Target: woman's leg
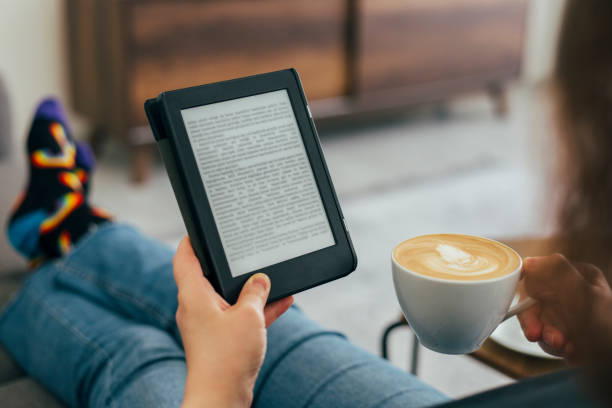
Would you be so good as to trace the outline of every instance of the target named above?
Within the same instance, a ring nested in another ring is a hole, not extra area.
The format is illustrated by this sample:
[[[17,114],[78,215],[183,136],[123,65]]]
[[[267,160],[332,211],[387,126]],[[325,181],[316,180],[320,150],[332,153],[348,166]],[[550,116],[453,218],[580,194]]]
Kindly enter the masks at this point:
[[[76,293],[97,303],[121,316],[168,331],[179,338],[175,320],[177,305],[177,289],[173,277],[172,263],[173,251],[166,245],[145,236],[135,229],[126,225],[108,223],[82,239],[69,254],[57,261],[58,271],[55,281],[58,286]]]
[[[341,334],[324,329],[309,319],[297,309],[292,308],[268,328],[268,351],[255,387],[254,406],[274,408],[279,407],[333,407],[337,408],[378,407],[400,407],[404,408],[429,406],[448,401],[448,397],[422,382],[415,377],[393,366],[386,361],[352,344]]]
[[[109,311],[101,305],[58,286],[55,281],[63,269],[59,264],[50,263],[38,269],[27,282],[18,297],[9,304],[0,318],[0,341],[28,373],[70,406],[115,407],[178,407],[183,395],[186,370],[183,350],[173,337],[165,331],[126,319]]]
[[[176,288],[172,276],[172,251],[129,227],[109,224],[82,240],[66,257],[37,270],[13,305],[8,308],[0,322],[0,339],[28,372],[72,405],[84,401],[100,404],[110,395],[121,401],[128,398],[141,398],[139,390],[163,390],[164,385],[173,389],[162,393],[174,401],[181,395],[184,379],[184,362],[177,340],[159,329],[175,334]],[[268,352],[255,389],[255,406],[375,406],[383,401],[389,406],[421,406],[446,399],[417,379],[353,345],[337,333],[325,330],[293,308],[268,329]],[[158,398],[154,391],[150,396]]]
[[[337,333],[325,330],[293,308],[268,329],[268,353],[257,383],[255,403],[260,406],[287,406],[287,398],[295,404],[297,399],[314,406],[326,406],[344,403],[348,406],[378,406],[384,399],[389,406],[406,406],[407,402],[414,406],[422,406],[447,399],[412,376],[392,366],[385,361],[353,345]],[[176,288],[172,275],[172,251],[162,244],[144,236],[132,228],[124,225],[108,225],[102,227],[93,235],[82,240],[76,248],[61,261],[56,280],[59,286],[84,296],[108,309],[134,320],[166,330],[178,336],[174,316],[177,307]],[[339,400],[332,404],[331,399]]]

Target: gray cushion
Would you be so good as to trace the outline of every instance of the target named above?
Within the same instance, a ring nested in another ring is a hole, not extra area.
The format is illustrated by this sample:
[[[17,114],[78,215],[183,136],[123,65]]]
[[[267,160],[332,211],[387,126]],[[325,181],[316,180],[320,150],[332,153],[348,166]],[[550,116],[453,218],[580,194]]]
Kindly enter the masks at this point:
[[[15,156],[11,155],[12,151],[12,142],[16,137],[11,126],[11,110],[9,94],[0,74],[0,188],[0,225],[3,231],[0,235],[0,274],[7,269],[15,269],[16,267],[24,265],[24,261],[18,257],[14,250],[11,249],[4,231],[7,218],[11,206],[18,194],[25,184],[27,176],[24,165],[25,161],[24,154]]]
[[[4,348],[0,346],[0,386],[7,382],[12,381],[25,376],[25,374],[21,368],[12,358]]]
[[[0,276],[0,308],[2,308],[10,298],[18,289],[23,279],[26,275],[27,271],[12,271],[14,272],[5,271]],[[24,376],[23,372],[10,356],[5,349],[0,346],[0,385],[8,381]]]
[[[61,408],[62,406],[59,401],[40,386],[40,385],[30,378],[25,377],[0,385],[0,399],[2,407],[23,408],[34,408],[38,407],[43,408]]]
[[[6,233],[6,222],[12,205],[20,192],[23,188],[26,182],[26,171],[23,164],[23,160],[14,159],[0,160],[0,187],[1,185],[0,197],[0,275],[8,270],[25,269],[26,263],[10,245]]]
[[[12,139],[14,136],[12,133],[12,118],[9,94],[1,76],[0,77],[0,160],[9,156],[12,149]]]

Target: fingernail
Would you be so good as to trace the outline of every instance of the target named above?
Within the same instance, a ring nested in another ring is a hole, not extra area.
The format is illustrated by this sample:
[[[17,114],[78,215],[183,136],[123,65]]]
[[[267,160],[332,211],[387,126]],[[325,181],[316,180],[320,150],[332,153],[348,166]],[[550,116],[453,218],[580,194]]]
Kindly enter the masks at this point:
[[[252,284],[258,285],[265,291],[266,291],[269,285],[269,279],[267,275],[261,273],[257,273],[251,277]]]
[[[531,268],[535,265],[536,259],[533,257],[527,257],[526,259],[525,257],[523,263],[525,268]]]
[[[552,347],[554,347],[554,336],[553,334],[549,332],[545,332],[543,336],[544,342],[548,345]]]

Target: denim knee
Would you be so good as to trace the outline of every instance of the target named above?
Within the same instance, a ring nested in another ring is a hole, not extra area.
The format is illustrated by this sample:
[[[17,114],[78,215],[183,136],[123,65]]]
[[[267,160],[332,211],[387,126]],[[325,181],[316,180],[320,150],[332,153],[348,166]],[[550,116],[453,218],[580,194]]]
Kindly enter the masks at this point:
[[[180,400],[182,396],[186,369],[184,352],[171,335],[154,327],[143,325],[132,324],[118,330],[112,334],[113,339],[105,346],[106,357],[97,370],[99,374],[90,392],[89,404],[93,406],[109,406],[111,401],[121,394],[135,394],[130,388],[139,389],[147,389],[151,398]],[[182,378],[182,382],[178,381],[177,389],[169,390],[165,382],[175,382]],[[151,384],[152,378],[157,378],[158,384]],[[164,372],[163,376],[157,375]]]
[[[297,310],[292,308],[268,329],[268,350],[264,364],[257,380],[253,405],[272,408],[289,406],[294,407],[372,407],[383,406],[388,407],[427,406],[446,401],[446,397],[409,374],[396,368],[380,358],[352,344],[340,333],[324,329]]]

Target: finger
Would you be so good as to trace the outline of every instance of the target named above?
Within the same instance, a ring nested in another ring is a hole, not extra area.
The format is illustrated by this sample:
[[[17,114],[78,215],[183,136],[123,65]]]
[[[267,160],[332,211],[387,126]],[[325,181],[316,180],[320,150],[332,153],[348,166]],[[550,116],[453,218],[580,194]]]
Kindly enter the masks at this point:
[[[542,335],[543,325],[539,317],[540,309],[539,305],[536,305],[524,311],[517,316],[519,320],[520,324],[525,336],[528,340],[532,342],[541,340]]]
[[[524,276],[525,288],[528,295],[536,299],[548,299],[557,295],[559,291],[558,287],[565,287],[569,284],[571,285],[579,274],[569,261],[562,254],[555,254],[550,256],[538,257],[532,257],[524,259]]]
[[[265,319],[266,323],[266,327],[268,327],[279,317],[288,310],[294,301],[293,296],[289,296],[276,301],[271,303],[265,307],[264,312]]]
[[[563,350],[562,355],[564,358],[571,362],[575,360],[576,360],[575,351],[575,347],[573,343],[571,342],[567,342]]]
[[[179,289],[189,286],[195,282],[197,284],[198,280],[195,276],[202,274],[201,267],[195,254],[191,246],[190,241],[188,236],[185,236],[180,242],[173,259],[173,268],[175,280]]]
[[[538,344],[543,351],[549,354],[554,356],[561,357],[563,356],[562,351],[557,350],[548,345],[544,342],[539,340]]]
[[[602,281],[602,279],[605,280],[605,277],[602,271],[594,265],[586,263],[574,263],[575,266],[578,271],[587,282],[591,284],[596,284]]]
[[[547,345],[549,350],[550,350],[556,355],[561,355],[565,347],[566,343],[565,337],[562,332],[555,327],[551,325],[546,324],[543,329],[542,336],[542,342]]]
[[[239,307],[245,307],[250,306],[261,312],[263,317],[263,312],[269,293],[271,284],[268,276],[262,273],[256,273],[248,279],[248,280],[244,285],[235,306]]]
[[[180,295],[192,298],[201,298],[213,300],[218,304],[218,295],[208,280],[204,276],[199,262],[192,248],[188,237],[186,236],[181,241],[173,259],[173,266],[174,276]]]

